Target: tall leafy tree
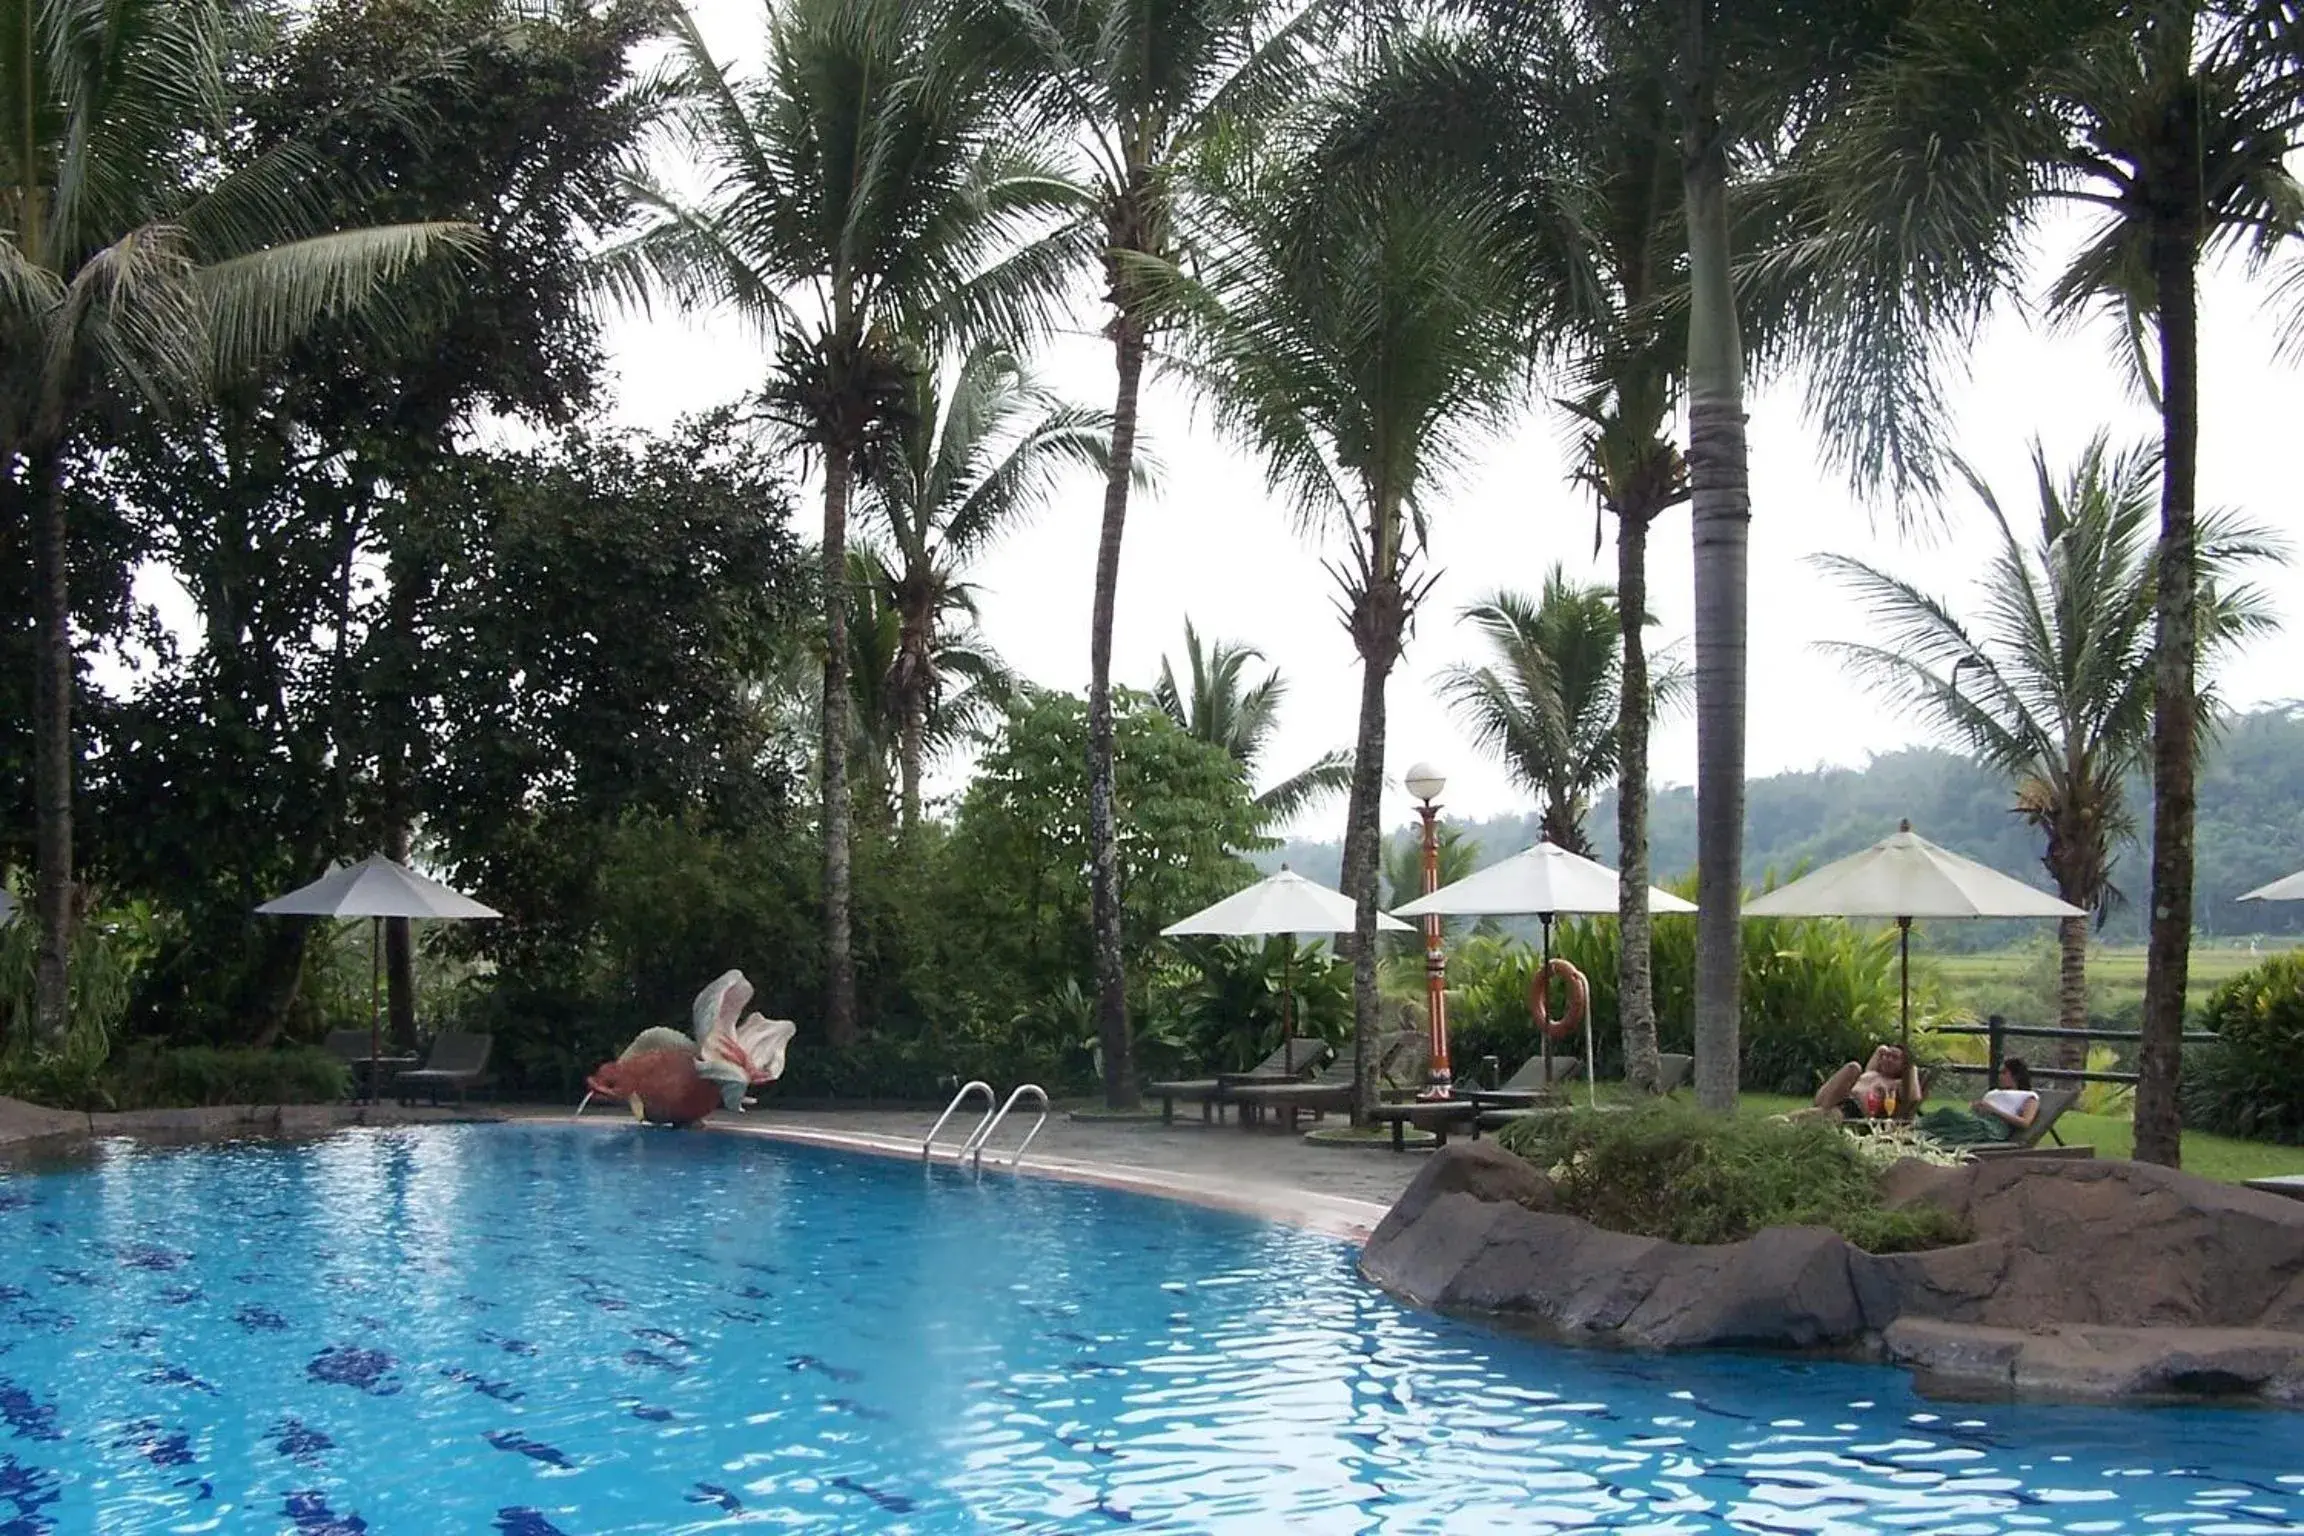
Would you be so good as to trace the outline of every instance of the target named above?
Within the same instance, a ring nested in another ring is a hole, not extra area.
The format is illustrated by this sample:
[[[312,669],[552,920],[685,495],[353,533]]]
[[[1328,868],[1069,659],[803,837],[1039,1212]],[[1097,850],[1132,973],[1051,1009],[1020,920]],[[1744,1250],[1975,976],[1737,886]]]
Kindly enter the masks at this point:
[[[2100,434],[2061,480],[2036,444],[2033,457],[2036,521],[2027,541],[1983,480],[1962,469],[1998,534],[1998,546],[1979,578],[1979,621],[1972,627],[1944,603],[1883,569],[1847,557],[1825,556],[1815,562],[1861,599],[1877,640],[1828,646],[1864,682],[1945,733],[2014,782],[2016,810],[2046,838],[2043,860],[2062,898],[2103,920],[2123,898],[2112,882],[2112,861],[2136,825],[2126,802],[2125,780],[2147,758],[2155,671],[2151,656],[2157,586],[2151,522],[2159,496],[2156,452],[2113,452]],[[2277,553],[2265,534],[2225,518],[2209,518],[2201,526],[2198,563],[2203,668],[2231,644],[2274,627],[2264,595],[2233,580],[2241,565]],[[2087,1027],[2086,956],[2090,919],[2074,916],[2060,922],[2059,1025],[2075,1030]]]
[[[1685,689],[1685,674],[1668,665],[1636,707],[1622,696],[1621,630],[1615,594],[1606,587],[1574,583],[1557,564],[1548,572],[1540,596],[1504,590],[1463,610],[1462,618],[1480,632],[1497,659],[1491,665],[1451,667],[1442,675],[1441,690],[1478,744],[1500,758],[1513,779],[1541,797],[1540,825],[1544,839],[1587,858],[1593,851],[1583,823],[1595,798],[1617,777],[1620,709],[1670,704]]]
[[[1254,781],[1289,687],[1276,667],[1260,681],[1248,682],[1248,667],[1264,658],[1255,647],[1218,640],[1206,644],[1188,618],[1185,633],[1186,682],[1180,684],[1171,660],[1164,657],[1153,698],[1166,713],[1196,739],[1223,747]],[[1256,795],[1256,806],[1273,824],[1288,821],[1315,800],[1349,787],[1352,773],[1350,753],[1334,749]]]
[[[1072,203],[1072,191],[1009,114],[996,59],[956,25],[955,7],[938,0],[789,0],[770,9],[764,77],[743,82],[712,57],[690,15],[675,18],[687,133],[706,187],[698,201],[659,185],[642,194],[658,215],[615,259],[633,280],[652,275],[689,300],[733,307],[776,339],[765,404],[822,462],[823,494],[824,677],[820,729],[826,1031],[838,1045],[858,1034],[851,932],[849,649],[845,595],[849,512],[860,474],[870,477],[912,404],[917,347],[1028,333],[1069,278],[1072,246],[1040,239],[1048,216]]]
[[[1030,109],[1083,145],[1089,248],[1098,252],[1116,371],[1112,448],[1107,467],[1091,620],[1088,779],[1096,1002],[1106,1100],[1117,1108],[1136,1102],[1128,1014],[1115,797],[1115,745],[1111,659],[1122,546],[1137,444],[1141,386],[1161,314],[1153,274],[1189,249],[1191,167],[1230,124],[1256,119],[1303,81],[1321,37],[1344,7],[1335,0],[988,0],[988,52],[1003,59],[1029,88]]]
[[[269,14],[221,0],[17,0],[0,23],[0,525],[27,530],[34,571],[34,765],[37,835],[37,1029],[55,1038],[68,1022],[67,960],[74,874],[72,825],[74,648],[70,630],[68,535],[60,482],[70,444],[98,411],[139,402],[174,405],[255,368],[323,319],[360,309],[427,256],[470,242],[470,229],[449,223],[337,226],[328,194],[348,172],[323,154],[324,124],[246,157],[230,70]]]
[[[2174,1166],[2180,1158],[2178,1076],[2192,914],[2198,720],[2198,282],[2202,265],[2230,252],[2258,262],[2296,251],[2304,228],[2304,196],[2287,163],[2304,138],[2304,46],[2292,7],[2250,0],[1926,0],[1862,76],[1835,133],[1814,143],[1808,225],[1799,244],[1814,346],[1823,357],[1836,450],[1863,476],[1926,482],[1928,444],[1945,396],[1937,362],[1995,306],[2018,295],[2027,274],[2021,251],[2042,215],[2068,203],[2099,214],[2097,229],[2049,287],[2049,312],[2062,318],[2104,313],[2159,409],[2162,429],[2151,764],[2154,799],[2149,957],[2136,1109],[2137,1156]]]
[[[1274,140],[1267,158],[1233,168],[1221,202],[1230,237],[1205,258],[1198,283],[1179,286],[1198,321],[1193,348],[1219,424],[1263,458],[1272,488],[1291,499],[1307,528],[1342,534],[1344,553],[1331,564],[1363,679],[1347,817],[1344,887],[1356,902],[1354,981],[1359,1105],[1374,1104],[1378,1013],[1376,927],[1387,686],[1431,577],[1419,560],[1429,492],[1470,446],[1510,412],[1522,394],[1521,321],[1527,299],[1518,282],[1516,210],[1489,180],[1360,155],[1372,129],[1401,104],[1395,70],[1423,68],[1461,44],[1440,34],[1416,32],[1384,39],[1367,62],[1322,90]]]
[[[867,487],[867,505],[887,532],[889,554],[880,567],[898,625],[898,647],[887,680],[898,733],[901,825],[908,831],[919,822],[921,774],[934,718],[949,684],[943,662],[972,668],[978,647],[955,644],[945,631],[950,621],[973,622],[973,597],[960,575],[972,559],[1041,509],[1067,470],[1101,468],[1110,456],[1109,418],[1058,399],[1032,377],[1008,346],[983,342],[963,354],[948,381],[924,368],[913,378],[913,396],[884,465]]]

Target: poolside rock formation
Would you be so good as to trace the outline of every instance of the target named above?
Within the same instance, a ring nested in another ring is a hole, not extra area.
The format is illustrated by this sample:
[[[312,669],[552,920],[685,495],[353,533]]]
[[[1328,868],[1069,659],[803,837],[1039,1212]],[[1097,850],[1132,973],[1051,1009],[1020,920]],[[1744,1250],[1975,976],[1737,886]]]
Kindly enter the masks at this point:
[[[1363,1272],[1390,1291],[1422,1306],[1496,1316],[1565,1340],[1659,1348],[1747,1346],[1826,1350],[1900,1361],[1936,1380],[1974,1390],[2082,1396],[2248,1395],[2304,1405],[2304,1204],[2141,1163],[2002,1158],[1948,1170],[1901,1164],[1886,1182],[1890,1202],[1926,1201],[1962,1215],[1975,1240],[1918,1254],[1868,1255],[1825,1228],[1771,1228],[1733,1245],[1695,1246],[1613,1232],[1555,1210],[1551,1182],[1524,1161],[1485,1142],[1443,1148],[1402,1196],[1363,1250]]]

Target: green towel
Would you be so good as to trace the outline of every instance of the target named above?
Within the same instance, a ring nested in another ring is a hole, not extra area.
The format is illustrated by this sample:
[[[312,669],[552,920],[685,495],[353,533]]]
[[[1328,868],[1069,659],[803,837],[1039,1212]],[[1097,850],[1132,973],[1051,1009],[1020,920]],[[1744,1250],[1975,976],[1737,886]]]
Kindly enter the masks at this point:
[[[1927,1112],[1917,1122],[1919,1129],[1940,1143],[1953,1146],[1983,1145],[2002,1143],[2012,1139],[2014,1128],[1998,1117],[1983,1115],[1966,1108],[1947,1106]]]

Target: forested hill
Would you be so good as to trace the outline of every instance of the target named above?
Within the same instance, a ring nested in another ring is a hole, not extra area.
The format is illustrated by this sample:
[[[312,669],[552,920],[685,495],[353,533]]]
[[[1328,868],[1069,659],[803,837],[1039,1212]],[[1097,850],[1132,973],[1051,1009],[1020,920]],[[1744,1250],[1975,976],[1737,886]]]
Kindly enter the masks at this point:
[[[1929,839],[2034,884],[2047,886],[2039,835],[2014,813],[2007,782],[1963,757],[1939,750],[1915,749],[1883,754],[1862,769],[1834,768],[1755,779],[1748,787],[1745,871],[1752,884],[1855,851],[1893,830],[1901,817]],[[2304,932],[2304,903],[2236,903],[2239,894],[2304,866],[2304,706],[2260,711],[2234,719],[2203,760],[2197,840],[2197,923],[2208,934]],[[2114,883],[2131,898],[2104,930],[2105,942],[2142,942],[2147,879],[2148,787],[2139,779],[2128,787],[2138,835],[2120,854]],[[1693,869],[1696,841],[1694,789],[1674,786],[1657,795],[1652,816],[1652,863],[1661,879]],[[1530,814],[1471,823],[1464,831],[1479,844],[1481,865],[1523,849],[1536,839],[1536,817]],[[1285,861],[1309,878],[1335,884],[1341,863],[1338,843],[1296,841],[1256,859],[1267,868]],[[1615,857],[1614,800],[1596,806],[1586,825],[1602,860]],[[1979,925],[1978,940],[1998,937]]]

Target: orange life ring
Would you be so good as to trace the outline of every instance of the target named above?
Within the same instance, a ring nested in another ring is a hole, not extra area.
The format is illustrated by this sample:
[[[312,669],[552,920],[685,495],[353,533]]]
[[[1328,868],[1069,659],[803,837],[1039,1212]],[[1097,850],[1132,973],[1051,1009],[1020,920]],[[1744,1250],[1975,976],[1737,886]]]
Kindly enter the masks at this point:
[[[1535,1027],[1552,1040],[1563,1040],[1575,1034],[1584,1025],[1589,1005],[1589,984],[1584,974],[1566,958],[1553,958],[1532,976],[1529,988],[1529,1008]],[[1569,990],[1567,1009],[1561,1018],[1555,1020],[1550,1013],[1549,982],[1556,977],[1566,982]]]

